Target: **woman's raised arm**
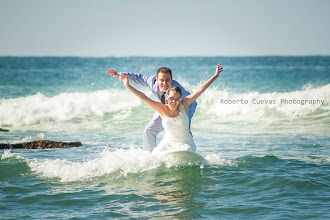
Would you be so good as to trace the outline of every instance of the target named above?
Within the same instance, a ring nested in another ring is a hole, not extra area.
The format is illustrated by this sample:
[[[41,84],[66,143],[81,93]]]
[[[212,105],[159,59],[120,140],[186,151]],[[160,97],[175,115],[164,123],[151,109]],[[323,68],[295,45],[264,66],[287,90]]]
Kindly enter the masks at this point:
[[[164,110],[166,107],[164,104],[154,101],[149,98],[143,93],[131,86],[129,83],[128,77],[125,75],[121,75],[121,79],[123,80],[124,84],[131,92],[145,103],[151,108],[159,113],[162,118],[163,118],[163,114]]]
[[[191,103],[192,103],[208,88],[215,80],[223,70],[222,65],[220,64],[218,64],[216,68],[215,74],[200,86],[196,91],[189,95],[184,98],[181,102],[185,109],[187,110],[187,109]]]

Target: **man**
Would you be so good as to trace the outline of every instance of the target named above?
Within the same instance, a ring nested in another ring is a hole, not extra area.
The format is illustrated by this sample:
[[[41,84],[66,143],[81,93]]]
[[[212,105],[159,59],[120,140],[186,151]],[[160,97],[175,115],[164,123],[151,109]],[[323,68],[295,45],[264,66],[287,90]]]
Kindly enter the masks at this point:
[[[157,70],[157,74],[149,77],[141,74],[131,73],[126,72],[124,73],[121,72],[117,73],[113,70],[107,70],[106,72],[113,76],[113,77],[118,78],[123,74],[127,76],[129,80],[134,82],[143,86],[149,87],[157,100],[165,104],[167,99],[166,92],[173,86],[179,87],[182,91],[182,95],[181,99],[190,94],[190,93],[185,90],[178,82],[172,79],[172,73],[170,69],[166,67],[162,67]],[[156,145],[156,137],[163,129],[162,124],[162,120],[159,114],[156,111],[153,118],[146,127],[144,131],[143,142],[143,149],[152,152]],[[197,106],[197,102],[195,101],[190,105],[188,109],[189,125],[189,131],[190,129],[191,119],[194,113]]]

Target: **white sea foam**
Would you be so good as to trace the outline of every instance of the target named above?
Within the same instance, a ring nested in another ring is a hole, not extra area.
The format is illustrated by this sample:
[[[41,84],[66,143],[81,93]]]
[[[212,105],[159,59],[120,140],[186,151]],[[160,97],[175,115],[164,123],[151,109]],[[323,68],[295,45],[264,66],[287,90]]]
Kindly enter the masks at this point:
[[[207,154],[205,157],[206,160],[208,164],[213,165],[228,166],[232,167],[236,167],[237,165],[233,160],[221,158],[222,157],[218,154]]]
[[[231,93],[227,91],[220,91],[213,88],[207,91],[205,95],[201,96],[198,108],[204,113],[221,117],[235,116],[235,118],[246,119],[246,120],[253,119],[253,120],[261,118],[279,116],[290,118],[312,115],[317,110],[322,110],[328,114],[329,114],[330,100],[330,83],[328,85],[316,88],[306,87],[302,90],[285,93],[279,93],[275,92],[271,93],[262,93],[254,92],[239,94]]]
[[[45,137],[44,133],[40,133],[35,136],[29,136],[25,137],[18,141],[19,142],[28,142],[40,140],[44,140],[45,138]]]
[[[10,158],[15,159],[24,159],[33,172],[46,178],[58,178],[61,182],[84,181],[97,177],[110,176],[112,178],[118,178],[126,176],[129,174],[146,172],[157,169],[162,166],[168,168],[180,166],[192,166],[199,165],[202,170],[206,164],[202,163],[191,163],[188,161],[184,161],[169,157],[153,155],[149,152],[134,148],[126,149],[119,149],[115,151],[110,151],[107,147],[103,151],[99,152],[98,156],[92,159],[84,160],[81,162],[75,162],[64,159],[28,159],[23,157],[18,153],[13,153],[9,150],[5,150],[3,155],[1,156],[1,160],[5,160]],[[230,166],[235,166],[235,164],[229,160],[222,159],[217,155],[212,154],[206,156],[206,163],[211,165]]]
[[[49,159],[38,159],[28,160],[28,164],[34,172],[48,178],[59,178],[61,182],[84,181],[96,177],[100,177],[110,175],[114,178],[126,176],[133,173],[139,173],[156,169],[161,166],[170,167],[180,165],[179,160],[170,160],[172,159],[153,155],[149,152],[134,148],[129,149],[119,149],[115,151],[111,151],[106,149],[98,154],[100,155],[95,158],[81,162],[74,162],[62,159],[51,160]]]
[[[40,93],[30,96],[13,99],[6,99],[0,100],[0,126],[9,126],[16,127],[57,122],[71,120],[77,118],[84,118],[90,116],[94,116],[103,117],[106,113],[110,113],[133,108],[138,106],[142,103],[127,91],[113,90],[102,90],[89,93],[62,93],[56,96],[48,97]]]
[[[40,93],[30,96],[13,99],[4,99],[0,100],[0,127],[12,127],[15,129],[30,129],[31,126],[38,126],[42,130],[74,130],[83,128],[86,129],[108,129],[104,126],[113,126],[117,129],[126,125],[125,120],[129,119],[134,130],[134,122],[141,119],[141,115],[145,116],[146,124],[152,116],[152,110],[145,115],[147,107],[138,99],[127,90],[111,89],[113,90],[103,90],[86,93],[62,93],[56,96],[48,97]],[[240,126],[249,124],[250,127],[244,129],[253,129],[253,126],[260,128],[266,128],[273,127],[279,120],[291,122],[296,119],[309,119],[314,120],[312,124],[327,124],[330,112],[330,84],[319,87],[307,86],[302,90],[292,92],[282,93],[275,92],[271,93],[263,93],[253,92],[238,94],[214,88],[210,88],[198,100],[198,107],[194,117],[192,126],[204,128],[215,125],[236,124]],[[314,101],[318,101],[315,103],[306,103],[302,104],[301,100]],[[235,103],[221,103],[221,100],[228,100]],[[111,118],[103,119],[109,114],[111,114]],[[324,125],[319,127],[324,133]],[[291,100],[297,100],[301,102],[295,103]],[[315,119],[323,118],[316,123]],[[288,100],[284,103],[282,100]],[[254,124],[251,128],[251,123]]]
[[[24,159],[21,155],[20,153],[12,153],[10,149],[5,149],[3,154],[2,154],[0,159],[2,160],[11,159]]]
[[[100,177],[113,174],[118,177],[125,176],[129,173],[135,173],[153,169],[161,164],[156,162],[150,157],[150,153],[139,149],[125,150],[122,149],[112,152],[107,149],[101,152],[96,158],[79,162],[75,162],[62,159],[57,159],[53,160],[49,159],[36,159],[28,160],[28,164],[32,171],[47,178],[59,178],[61,182],[84,181],[96,177]]]
[[[271,93],[262,93],[254,92],[238,94],[229,92],[226,90],[219,90],[212,88],[204,93],[198,101],[198,107],[195,115],[193,119],[192,127],[201,131],[211,131],[215,133],[222,133],[226,132],[239,133],[270,133],[318,134],[322,135],[329,133],[328,125],[330,117],[330,84],[327,85],[320,87],[306,87],[302,90],[292,92],[282,93],[275,92]],[[318,101],[318,103],[295,103],[291,100],[296,100]],[[229,100],[233,103],[220,103],[220,99]],[[290,100],[288,103],[282,102],[281,99]]]
[[[206,162],[192,163],[174,158],[162,156],[157,156],[153,155],[149,152],[137,148],[123,149],[119,149],[111,152],[108,148],[104,148],[104,150],[100,151],[96,157],[78,162],[64,159],[29,159],[22,157],[20,153],[14,153],[9,150],[5,150],[1,157],[1,160],[14,159],[24,160],[31,169],[31,171],[45,178],[53,178],[58,179],[62,182],[86,181],[101,177],[108,177],[114,179],[125,177],[130,174],[149,172],[162,167],[167,169],[185,166],[198,166],[203,169],[207,166],[237,167],[238,165],[235,159],[224,159],[218,154],[211,153],[204,155]],[[321,158],[313,162],[324,163],[329,163],[329,158],[321,159]],[[305,161],[311,162],[311,158],[302,158]],[[295,158],[287,158],[290,159],[302,160],[300,157]]]

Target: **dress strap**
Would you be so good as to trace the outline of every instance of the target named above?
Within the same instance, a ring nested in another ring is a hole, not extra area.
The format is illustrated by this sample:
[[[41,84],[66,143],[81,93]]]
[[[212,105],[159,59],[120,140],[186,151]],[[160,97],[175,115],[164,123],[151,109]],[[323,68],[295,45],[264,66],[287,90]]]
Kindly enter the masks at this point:
[[[179,106],[179,109],[181,113],[182,115],[182,113],[185,114],[186,114],[185,110],[181,102],[180,101],[178,108]]]

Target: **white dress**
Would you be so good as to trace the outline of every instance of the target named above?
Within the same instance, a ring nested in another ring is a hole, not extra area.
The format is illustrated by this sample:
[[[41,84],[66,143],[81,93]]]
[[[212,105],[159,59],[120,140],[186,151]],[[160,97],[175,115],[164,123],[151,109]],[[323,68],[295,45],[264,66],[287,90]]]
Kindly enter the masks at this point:
[[[192,137],[189,131],[189,119],[182,104],[180,102],[179,107],[180,113],[177,117],[171,118],[166,118],[162,119],[162,124],[164,128],[165,132],[164,136],[162,140],[158,146],[152,152],[156,154],[171,151],[189,151],[196,152],[196,147]]]

